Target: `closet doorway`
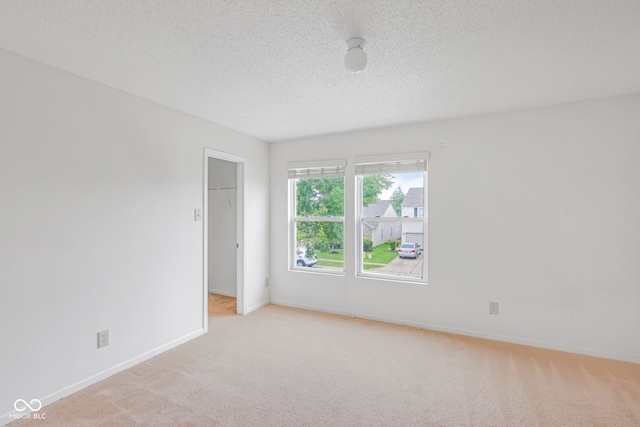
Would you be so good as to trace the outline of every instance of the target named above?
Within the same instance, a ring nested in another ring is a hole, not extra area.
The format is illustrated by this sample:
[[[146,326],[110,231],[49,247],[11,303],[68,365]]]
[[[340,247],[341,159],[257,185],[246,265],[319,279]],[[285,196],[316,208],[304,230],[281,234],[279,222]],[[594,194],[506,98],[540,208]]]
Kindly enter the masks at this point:
[[[204,235],[204,269],[205,273],[204,294],[204,329],[207,330],[208,315],[244,314],[243,270],[244,250],[244,193],[243,189],[244,177],[244,159],[233,155],[205,149],[205,172]]]

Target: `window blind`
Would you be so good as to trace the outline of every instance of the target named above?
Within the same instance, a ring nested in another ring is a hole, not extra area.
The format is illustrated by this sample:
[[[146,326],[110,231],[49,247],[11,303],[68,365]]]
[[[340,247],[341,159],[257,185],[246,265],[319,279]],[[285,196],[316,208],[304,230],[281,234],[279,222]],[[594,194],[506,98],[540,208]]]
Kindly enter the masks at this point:
[[[423,172],[427,170],[427,159],[414,159],[412,160],[384,161],[385,162],[366,162],[356,163],[355,170],[356,175],[365,175],[387,173],[414,172]]]
[[[338,161],[321,165],[315,164],[288,164],[288,175],[289,179],[310,178],[335,177],[341,177],[345,175],[345,171],[346,161]]]

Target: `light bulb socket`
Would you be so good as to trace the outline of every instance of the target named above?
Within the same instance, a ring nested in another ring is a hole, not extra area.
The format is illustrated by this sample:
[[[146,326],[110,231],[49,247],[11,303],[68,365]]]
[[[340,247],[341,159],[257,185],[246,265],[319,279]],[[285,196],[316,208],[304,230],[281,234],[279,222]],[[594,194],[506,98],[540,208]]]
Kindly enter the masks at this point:
[[[362,38],[356,37],[350,39],[346,42],[348,49],[349,50],[353,48],[358,47],[362,49],[366,41]]]

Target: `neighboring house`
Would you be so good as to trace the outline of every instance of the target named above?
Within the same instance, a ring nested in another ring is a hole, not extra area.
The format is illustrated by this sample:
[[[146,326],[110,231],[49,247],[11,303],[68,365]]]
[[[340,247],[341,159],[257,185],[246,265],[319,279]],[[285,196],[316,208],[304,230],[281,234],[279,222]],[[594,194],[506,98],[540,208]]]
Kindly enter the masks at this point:
[[[423,187],[412,187],[407,192],[401,206],[402,217],[410,217],[414,218],[419,217],[424,217],[424,191]],[[424,246],[424,240],[423,223],[404,223],[402,233],[402,243],[417,243]]]
[[[372,239],[374,247],[382,244],[386,242],[390,239],[400,239],[402,234],[402,228],[400,223],[380,222],[372,220],[366,220],[363,225],[364,231],[364,237]],[[389,217],[397,218],[397,214],[389,201],[377,201],[363,208],[363,217],[375,218],[376,217]]]

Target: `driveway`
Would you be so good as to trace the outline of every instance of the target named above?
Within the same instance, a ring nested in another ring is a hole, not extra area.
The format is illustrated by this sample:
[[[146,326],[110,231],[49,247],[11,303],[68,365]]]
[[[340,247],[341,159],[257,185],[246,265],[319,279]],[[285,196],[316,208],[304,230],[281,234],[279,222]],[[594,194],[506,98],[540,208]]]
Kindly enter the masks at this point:
[[[371,272],[377,272],[405,276],[418,277],[422,277],[423,256],[416,259],[410,258],[404,258],[397,257],[385,266],[380,268],[376,268],[367,270]]]

